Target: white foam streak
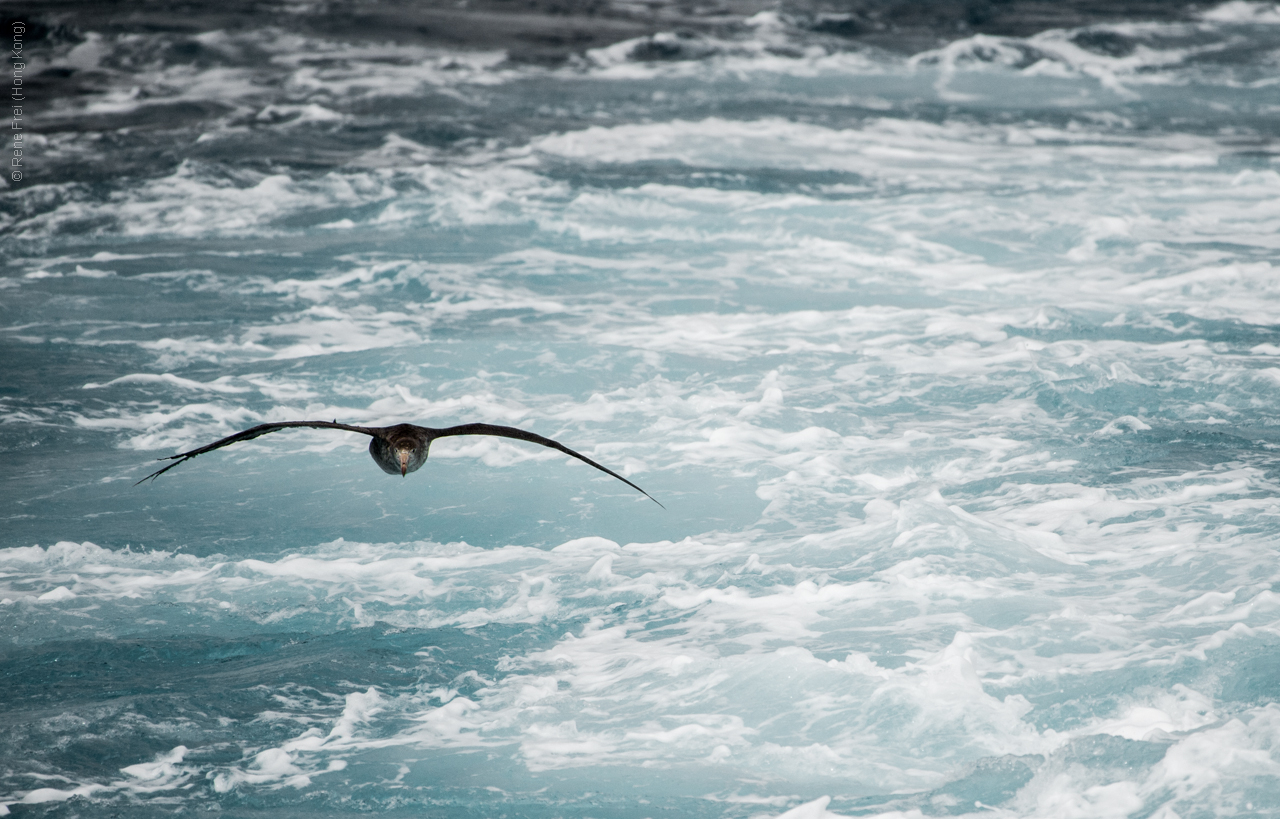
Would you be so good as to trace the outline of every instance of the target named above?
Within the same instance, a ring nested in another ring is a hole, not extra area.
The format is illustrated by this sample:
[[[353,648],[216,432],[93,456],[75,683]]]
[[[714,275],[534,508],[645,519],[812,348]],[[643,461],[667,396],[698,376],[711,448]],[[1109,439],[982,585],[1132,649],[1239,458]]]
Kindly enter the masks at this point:
[[[359,744],[358,731],[384,709],[384,699],[375,688],[346,695],[343,711],[328,734],[323,736],[317,729],[309,729],[297,737],[279,746],[255,752],[248,763],[222,771],[213,776],[214,792],[225,793],[242,786],[265,786],[271,789],[308,787],[316,775],[344,770],[348,764],[341,757],[330,759],[322,769],[315,757],[322,753],[338,753]]]
[[[230,394],[244,393],[250,391],[248,387],[237,386],[231,383],[234,379],[230,376],[222,376],[210,382],[201,382],[176,376],[170,373],[156,374],[139,373],[119,377],[104,383],[86,383],[83,389],[97,389],[120,384],[162,384],[195,391],[206,391]]]
[[[1249,0],[1231,0],[1201,12],[1202,19],[1217,22],[1240,24],[1280,24],[1280,8],[1273,3],[1261,2],[1249,2]]]
[[[267,174],[244,172],[229,179],[186,160],[171,174],[148,182],[126,194],[117,194],[111,201],[99,203],[74,199],[21,223],[16,233],[32,238],[86,224],[109,222],[114,232],[129,236],[164,234],[193,237],[211,234],[273,233],[272,222],[323,203],[350,206],[389,199],[395,191],[373,175],[330,174],[311,180],[296,179],[284,173]]]

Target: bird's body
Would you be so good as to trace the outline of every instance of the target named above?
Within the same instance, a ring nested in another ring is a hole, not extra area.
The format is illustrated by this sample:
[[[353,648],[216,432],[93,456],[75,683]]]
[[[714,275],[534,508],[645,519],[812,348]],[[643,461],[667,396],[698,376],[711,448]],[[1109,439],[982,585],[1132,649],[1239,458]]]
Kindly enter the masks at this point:
[[[431,439],[426,428],[408,424],[403,424],[392,427],[385,428],[386,436],[375,435],[371,438],[369,449],[370,455],[383,471],[404,476],[418,469],[426,462]]]
[[[137,483],[155,478],[183,462],[206,452],[273,432],[293,428],[314,428],[337,429],[371,436],[369,451],[372,458],[384,472],[404,476],[419,469],[427,460],[431,443],[437,438],[464,435],[486,435],[526,441],[559,450],[625,483],[658,503],[654,498],[634,483],[579,453],[549,438],[512,427],[475,423],[437,429],[410,424],[401,424],[385,427],[366,427],[323,421],[291,421],[258,425],[201,447],[164,459],[175,461],[147,476]]]

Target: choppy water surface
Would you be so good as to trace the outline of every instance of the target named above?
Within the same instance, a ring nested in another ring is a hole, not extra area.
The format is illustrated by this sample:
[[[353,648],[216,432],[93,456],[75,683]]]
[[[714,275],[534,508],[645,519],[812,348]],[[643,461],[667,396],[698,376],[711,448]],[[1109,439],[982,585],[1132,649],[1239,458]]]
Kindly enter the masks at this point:
[[[977,35],[910,58],[836,41],[766,12],[734,40],[673,34],[619,44],[554,68],[507,63],[502,55],[320,39],[262,27],[202,34],[53,34],[29,54],[47,94],[27,181],[4,191],[5,274],[0,280],[0,623],[0,799],[13,816],[157,816],[217,809],[236,816],[646,817],[899,816],[1176,817],[1280,814],[1280,470],[1280,172],[1280,10],[1233,2],[1190,22],[1101,25],[1013,39]],[[404,481],[379,472],[356,435],[286,432],[204,456],[139,487],[153,460],[264,421],[302,418],[360,423],[507,423],[555,437],[629,476],[668,508],[554,452],[498,439],[442,439],[424,469]],[[90,85],[95,93],[54,95],[62,81]]]

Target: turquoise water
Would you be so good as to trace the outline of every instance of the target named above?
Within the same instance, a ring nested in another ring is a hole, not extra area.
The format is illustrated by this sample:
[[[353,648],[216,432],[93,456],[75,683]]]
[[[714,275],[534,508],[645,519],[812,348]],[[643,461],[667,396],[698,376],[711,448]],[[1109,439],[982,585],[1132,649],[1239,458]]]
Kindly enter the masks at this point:
[[[832,42],[765,12],[740,39],[668,35],[595,50],[559,68],[510,63],[500,54],[340,42],[260,26],[200,35],[95,33],[47,41],[31,58],[32,74],[89,76],[97,92],[44,103],[26,179],[3,192],[4,275],[0,280],[0,691],[0,816],[162,816],[220,810],[229,816],[829,817],[840,816],[1179,817],[1280,815],[1280,470],[1280,171],[1276,163],[1280,10],[1231,2],[1190,23],[1120,23],[1013,38],[973,36],[912,57]],[[496,422],[551,436],[629,477],[667,507],[555,451],[497,438],[442,438],[424,468],[405,479],[383,475],[356,434],[286,431],[202,456],[137,487],[159,459],[259,423],[302,419],[365,424]]]

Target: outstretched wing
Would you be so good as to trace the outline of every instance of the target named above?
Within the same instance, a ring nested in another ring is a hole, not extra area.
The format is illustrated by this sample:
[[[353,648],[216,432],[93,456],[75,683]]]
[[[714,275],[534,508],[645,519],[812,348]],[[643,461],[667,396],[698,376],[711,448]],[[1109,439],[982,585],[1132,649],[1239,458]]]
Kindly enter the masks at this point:
[[[221,439],[205,446],[184,453],[157,460],[173,460],[174,462],[138,481],[135,486],[148,480],[153,480],[162,474],[187,460],[210,451],[239,442],[249,440],[279,430],[298,427],[321,428],[345,430],[375,436],[380,433],[381,429],[355,426],[334,422],[312,421],[293,421],[262,424]]]
[[[625,483],[643,494],[661,507],[666,508],[640,487],[618,474],[587,457],[553,440],[540,435],[515,428],[481,423],[471,423],[448,428],[428,430],[432,440],[443,437],[465,435],[485,435],[510,438],[539,444],[565,453]]]

